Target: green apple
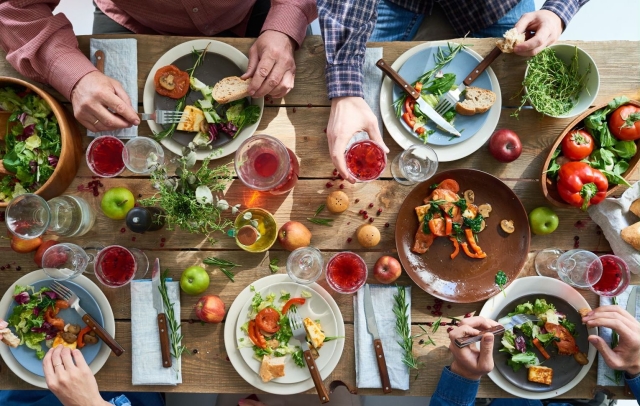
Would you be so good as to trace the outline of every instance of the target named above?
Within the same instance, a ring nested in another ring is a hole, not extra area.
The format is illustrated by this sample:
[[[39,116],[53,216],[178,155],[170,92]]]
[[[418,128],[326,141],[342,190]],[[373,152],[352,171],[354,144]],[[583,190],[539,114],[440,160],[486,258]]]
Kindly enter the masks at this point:
[[[532,232],[537,235],[544,235],[549,234],[556,230],[559,223],[559,219],[555,212],[551,208],[547,207],[539,207],[529,212],[529,220]]]
[[[101,201],[101,208],[105,215],[111,219],[120,220],[126,218],[127,212],[135,206],[135,199],[133,193],[125,187],[117,187],[107,190]]]
[[[190,295],[199,295],[206,291],[209,285],[210,281],[209,275],[205,269],[199,266],[191,266],[183,271],[180,280],[181,289],[186,293]]]

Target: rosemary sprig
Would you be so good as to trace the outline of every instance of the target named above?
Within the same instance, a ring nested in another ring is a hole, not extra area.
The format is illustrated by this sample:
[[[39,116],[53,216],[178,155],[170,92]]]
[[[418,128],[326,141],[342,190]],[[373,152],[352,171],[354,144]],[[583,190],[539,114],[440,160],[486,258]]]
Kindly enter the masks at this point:
[[[441,324],[442,318],[443,317],[439,317],[439,319],[435,322],[434,323],[432,329],[432,333],[436,333]]]
[[[393,311],[396,317],[396,333],[402,338],[398,343],[404,351],[402,362],[409,368],[418,369],[422,364],[413,354],[413,339],[411,335],[410,326],[408,320],[408,314],[409,306],[406,301],[406,290],[404,286],[397,286],[398,292],[394,297],[395,303],[393,307]]]
[[[169,330],[169,336],[171,356],[175,358],[179,361],[182,354],[183,353],[188,350],[186,346],[181,344],[182,340],[184,336],[181,334],[180,323],[176,321],[173,304],[170,300],[167,289],[166,282],[168,270],[165,270],[160,279],[160,285],[158,288],[161,294],[165,310],[167,322]],[[172,365],[179,365],[179,363],[175,363]],[[179,372],[178,368],[175,372]]]
[[[227,260],[222,259],[214,257],[208,257],[203,260],[203,263],[214,266],[218,266],[222,273],[226,276],[233,282],[235,282],[233,273],[231,273],[231,270],[240,265]]]
[[[279,260],[279,258],[275,258],[271,260],[269,264],[269,268],[272,274],[273,273],[277,273],[279,270],[278,264]]]
[[[315,224],[327,226],[331,227],[332,225],[331,223],[335,220],[331,219],[321,218],[315,217],[311,217],[313,218],[307,218],[307,220]]]
[[[314,217],[317,217],[319,213],[323,211],[325,207],[325,204],[321,204],[315,212]]]

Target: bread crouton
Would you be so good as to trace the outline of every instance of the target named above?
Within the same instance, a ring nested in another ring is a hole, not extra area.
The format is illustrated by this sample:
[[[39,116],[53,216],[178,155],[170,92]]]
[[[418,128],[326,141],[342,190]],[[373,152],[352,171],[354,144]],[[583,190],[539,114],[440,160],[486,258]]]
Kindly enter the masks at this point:
[[[276,378],[285,376],[285,367],[284,363],[285,361],[284,357],[272,357],[268,355],[264,355],[262,361],[260,369],[259,374],[263,382],[268,382]]]
[[[552,368],[541,366],[531,366],[528,370],[528,379],[529,381],[543,384],[547,385],[551,385],[553,376],[553,372]]]

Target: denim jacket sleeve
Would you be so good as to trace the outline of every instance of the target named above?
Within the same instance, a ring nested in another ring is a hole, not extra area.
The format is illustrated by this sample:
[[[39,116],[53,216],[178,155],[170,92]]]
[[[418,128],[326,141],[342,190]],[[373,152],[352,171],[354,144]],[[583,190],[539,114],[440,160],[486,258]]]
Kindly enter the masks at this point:
[[[452,372],[448,366],[443,369],[437,388],[431,399],[430,406],[443,406],[447,405],[464,406],[474,406],[480,380],[469,380]]]
[[[131,404],[128,398],[124,395],[120,395],[115,398],[112,399],[108,402],[116,406],[131,406]]]
[[[637,376],[629,379],[625,373],[625,380],[629,386],[630,389],[633,394],[638,402],[640,403],[640,375]]]

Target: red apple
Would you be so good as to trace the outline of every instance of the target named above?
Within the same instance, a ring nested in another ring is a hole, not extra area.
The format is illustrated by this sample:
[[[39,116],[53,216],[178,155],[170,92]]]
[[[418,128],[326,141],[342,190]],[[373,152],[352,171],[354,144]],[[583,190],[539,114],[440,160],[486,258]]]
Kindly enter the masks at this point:
[[[522,151],[522,144],[517,134],[511,130],[505,129],[497,129],[492,135],[489,142],[489,150],[492,156],[497,160],[504,163],[508,163],[517,159],[520,155]]]
[[[280,228],[277,237],[282,247],[289,251],[293,251],[298,248],[309,246],[312,236],[310,231],[302,223],[295,221],[289,221]]]
[[[201,321],[209,323],[220,323],[224,318],[226,312],[224,302],[216,295],[207,295],[200,298],[194,307],[196,315]]]
[[[377,281],[384,284],[388,284],[394,282],[401,274],[402,270],[401,266],[399,262],[396,258],[389,256],[381,256],[376,262],[374,266],[374,275]]]

